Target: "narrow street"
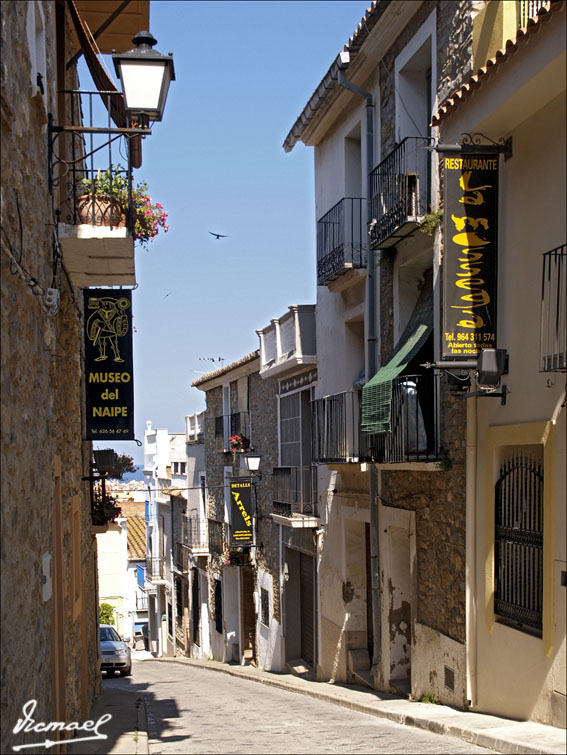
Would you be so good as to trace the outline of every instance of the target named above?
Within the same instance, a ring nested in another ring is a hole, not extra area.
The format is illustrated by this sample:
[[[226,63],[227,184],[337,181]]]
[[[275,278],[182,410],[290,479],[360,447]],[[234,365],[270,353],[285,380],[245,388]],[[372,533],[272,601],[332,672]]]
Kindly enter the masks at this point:
[[[488,753],[486,749],[469,744],[453,737],[438,735],[351,710],[334,704],[205,669],[156,661],[135,662],[133,677],[104,679],[104,686],[135,691],[144,697],[148,710],[149,751],[152,755],[176,753],[409,753]]]

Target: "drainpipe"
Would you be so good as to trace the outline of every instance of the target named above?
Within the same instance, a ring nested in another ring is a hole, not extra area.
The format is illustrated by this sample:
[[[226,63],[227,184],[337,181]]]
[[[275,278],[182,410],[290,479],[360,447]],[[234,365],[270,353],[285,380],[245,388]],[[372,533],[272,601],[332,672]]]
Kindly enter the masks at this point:
[[[476,397],[467,402],[466,459],[466,615],[466,692],[469,709],[475,709],[477,701],[477,606],[480,598],[477,588],[477,530],[476,507],[476,480],[478,447],[477,436],[478,406]]]
[[[370,549],[372,584],[371,588],[372,604],[373,639],[372,675],[375,679],[381,666],[381,619],[380,596],[380,558],[378,542],[378,530],[379,526],[377,493],[378,475],[375,463],[371,462],[369,466]],[[374,166],[374,103],[372,94],[360,88],[346,79],[346,70],[350,62],[349,52],[341,51],[336,60],[338,68],[338,84],[365,99],[366,103],[367,222],[368,227],[372,221],[371,188],[370,174]],[[374,250],[369,247],[367,262],[367,298],[368,312],[367,329],[368,379],[376,373],[377,367],[376,305],[376,275]]]

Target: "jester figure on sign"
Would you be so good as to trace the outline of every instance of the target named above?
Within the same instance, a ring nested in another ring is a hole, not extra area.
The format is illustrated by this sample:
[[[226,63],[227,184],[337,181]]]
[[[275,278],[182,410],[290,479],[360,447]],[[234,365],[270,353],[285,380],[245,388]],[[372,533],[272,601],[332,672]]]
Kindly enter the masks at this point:
[[[86,331],[89,339],[94,347],[98,347],[99,355],[94,361],[103,361],[107,359],[107,345],[109,344],[114,356],[113,361],[119,363],[124,361],[121,357],[118,342],[118,338],[125,335],[128,331],[128,316],[126,312],[130,305],[128,298],[115,299],[111,298],[97,298],[89,301],[89,308],[96,307],[95,311],[88,318]]]

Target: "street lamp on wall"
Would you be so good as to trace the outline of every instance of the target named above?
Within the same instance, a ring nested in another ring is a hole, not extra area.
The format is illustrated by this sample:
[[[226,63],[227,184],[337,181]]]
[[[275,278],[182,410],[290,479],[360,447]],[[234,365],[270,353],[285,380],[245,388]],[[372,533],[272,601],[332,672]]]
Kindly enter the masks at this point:
[[[253,475],[261,479],[261,473],[259,473],[259,468],[261,460],[261,455],[256,453],[251,452],[244,455],[244,458],[247,470]]]
[[[172,54],[164,55],[151,48],[158,42],[149,31],[141,31],[131,40],[137,47],[122,54],[113,53],[112,57],[117,75],[122,84],[126,111],[129,115],[131,122],[137,121],[145,128],[149,127],[149,121],[162,121],[170,82],[175,80],[173,60]]]

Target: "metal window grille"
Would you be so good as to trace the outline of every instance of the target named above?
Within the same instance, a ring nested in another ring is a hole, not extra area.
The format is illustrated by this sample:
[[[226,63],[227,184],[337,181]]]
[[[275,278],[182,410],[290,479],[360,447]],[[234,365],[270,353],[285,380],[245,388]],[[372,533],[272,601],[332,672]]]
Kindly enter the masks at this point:
[[[505,462],[501,467],[495,491],[495,590],[494,613],[521,628],[527,628],[541,632],[542,628],[543,564],[543,473],[541,463],[533,457],[519,455]]]
[[[265,588],[261,588],[261,623],[265,626],[269,627],[269,592]]]
[[[543,254],[541,302],[540,372],[561,371],[567,370],[567,257],[566,244]]]

